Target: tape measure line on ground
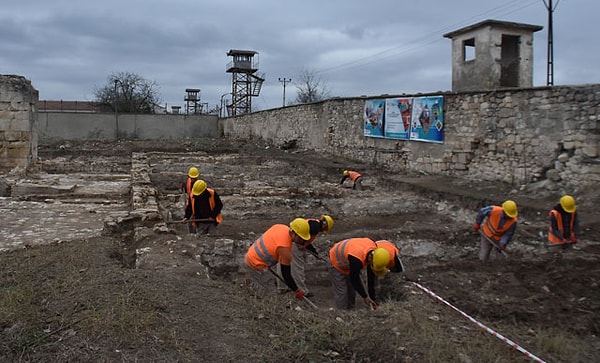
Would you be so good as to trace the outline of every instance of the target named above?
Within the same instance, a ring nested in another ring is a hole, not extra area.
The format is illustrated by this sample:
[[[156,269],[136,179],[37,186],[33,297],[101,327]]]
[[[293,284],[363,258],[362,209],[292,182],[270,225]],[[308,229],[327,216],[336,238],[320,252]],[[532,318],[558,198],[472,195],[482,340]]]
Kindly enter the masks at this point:
[[[431,296],[442,302],[461,314],[475,324],[489,333],[493,335],[510,346],[514,348],[528,357],[536,361],[542,363],[546,362],[526,350],[511,340],[496,332],[475,319],[461,310],[454,306],[444,299],[430,290],[419,284],[420,283],[413,282],[414,285]]]

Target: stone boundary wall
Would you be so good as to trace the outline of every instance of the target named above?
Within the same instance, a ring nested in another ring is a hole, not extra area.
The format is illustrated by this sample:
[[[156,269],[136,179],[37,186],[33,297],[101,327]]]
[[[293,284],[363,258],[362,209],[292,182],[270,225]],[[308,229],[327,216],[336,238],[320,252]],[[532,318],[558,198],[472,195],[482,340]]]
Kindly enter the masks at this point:
[[[209,137],[221,137],[252,140],[261,139],[274,145],[292,145],[292,141],[300,148],[313,149],[352,160],[367,162],[394,172],[407,172],[459,176],[479,180],[502,181],[517,185],[540,181],[552,190],[561,185],[575,191],[580,187],[595,187],[600,181],[600,165],[599,150],[600,84],[544,87],[459,93],[445,92],[410,95],[391,95],[385,97],[444,95],[445,139],[443,144],[364,137],[362,116],[365,100],[378,97],[337,98],[315,103],[268,110],[222,119],[214,115],[150,115],[37,112],[38,93],[24,77],[0,75],[0,167],[28,166],[31,161],[37,160],[37,141],[47,142],[59,140],[112,139],[176,140]]]
[[[30,81],[21,76],[11,75],[0,75],[0,168],[26,167],[32,162],[37,161],[37,133],[35,128],[37,113],[38,91],[33,88]]]
[[[576,86],[560,86],[476,92],[427,94],[444,96],[445,140],[443,144],[364,137],[362,115],[366,98],[331,99],[317,103],[268,110],[221,120],[224,137],[243,139],[259,138],[276,145],[285,145],[294,139],[299,147],[319,150],[353,160],[366,161],[395,172],[408,171],[422,173],[460,176],[479,180],[502,181],[518,185],[538,181],[547,181],[549,190],[561,182],[572,188],[595,186],[600,182],[600,167],[599,150],[600,84]],[[406,94],[388,97],[412,97]],[[423,93],[411,96],[428,96]]]

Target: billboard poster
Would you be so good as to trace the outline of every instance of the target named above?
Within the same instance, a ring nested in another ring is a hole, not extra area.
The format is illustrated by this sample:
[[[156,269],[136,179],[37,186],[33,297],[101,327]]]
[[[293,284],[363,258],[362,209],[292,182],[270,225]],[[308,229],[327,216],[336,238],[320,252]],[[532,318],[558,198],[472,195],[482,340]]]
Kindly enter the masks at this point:
[[[367,100],[364,107],[363,114],[364,136],[377,137],[384,137],[384,124],[385,104],[385,100]]]
[[[431,97],[417,97],[413,98],[410,136],[410,140],[412,140],[439,143],[443,143],[444,137],[443,97],[439,96],[435,96]]]
[[[412,110],[412,98],[392,98],[386,99],[385,112],[385,125],[384,134],[386,138],[391,138],[405,140],[409,140],[410,125]]]

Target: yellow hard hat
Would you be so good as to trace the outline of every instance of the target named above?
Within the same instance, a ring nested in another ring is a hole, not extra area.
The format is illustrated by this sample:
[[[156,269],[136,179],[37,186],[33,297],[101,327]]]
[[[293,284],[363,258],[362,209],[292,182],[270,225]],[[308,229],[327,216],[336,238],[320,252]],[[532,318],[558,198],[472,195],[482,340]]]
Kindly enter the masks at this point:
[[[386,274],[388,270],[387,267],[390,261],[390,254],[384,247],[379,247],[374,250],[373,254],[372,263],[372,271],[378,276],[382,276]]]
[[[206,182],[202,180],[197,180],[194,184],[192,190],[192,194],[196,196],[201,194],[206,190],[207,186]]]
[[[344,170],[343,172],[343,176],[347,176],[349,173],[349,171],[348,170]]]
[[[565,195],[560,198],[560,204],[565,211],[569,213],[572,213],[576,211],[576,205],[575,200],[572,196],[568,195]]]
[[[188,172],[188,176],[191,178],[198,178],[199,176],[199,170],[195,167],[191,167]]]
[[[510,218],[514,218],[518,216],[517,206],[515,202],[511,200],[507,200],[502,204],[502,208],[505,214]]]
[[[302,218],[297,218],[290,222],[290,228],[298,235],[304,240],[309,240],[311,236],[310,235],[310,228],[309,224],[307,220]]]
[[[326,228],[323,232],[327,234],[328,233],[330,232],[333,227],[334,223],[334,221],[332,217],[328,215],[323,215],[319,218],[322,220],[325,220],[326,224]]]

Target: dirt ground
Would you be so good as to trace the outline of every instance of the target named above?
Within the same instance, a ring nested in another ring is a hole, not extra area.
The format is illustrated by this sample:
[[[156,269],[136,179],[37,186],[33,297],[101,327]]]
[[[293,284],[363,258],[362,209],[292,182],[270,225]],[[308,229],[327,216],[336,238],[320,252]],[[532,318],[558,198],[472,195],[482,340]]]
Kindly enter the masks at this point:
[[[578,201],[582,232],[576,250],[547,249],[537,236],[547,228],[547,213],[562,194],[534,184],[519,187],[438,176],[391,173],[369,164],[334,158],[307,150],[287,149],[238,141],[201,140],[181,143],[161,142],[66,142],[39,146],[40,167],[26,177],[4,174],[12,189],[11,197],[0,198],[3,218],[1,227],[0,316],[0,360],[30,362],[55,361],[84,362],[443,362],[525,362],[533,360],[552,362],[600,362],[600,219],[598,190],[572,191]],[[357,310],[335,311],[327,268],[323,262],[309,257],[307,280],[317,310],[287,294],[258,297],[249,287],[238,267],[248,245],[274,223],[287,223],[295,217],[315,217],[329,213],[336,220],[332,233],[318,237],[314,245],[323,256],[335,242],[352,237],[393,240],[400,248],[406,273],[388,275],[378,283],[380,308],[373,312],[357,302]],[[189,166],[198,166],[202,178],[219,193],[224,203],[224,220],[217,235],[195,237],[179,221],[183,215],[180,185]],[[107,227],[106,221],[131,209],[129,185],[132,153],[145,155],[160,214],[151,231],[138,232],[138,239]],[[478,235],[471,229],[478,208],[510,198],[519,204],[519,229],[505,256],[500,255],[485,264],[478,260]],[[350,168],[364,172],[364,191],[338,185],[343,170]],[[48,191],[40,185],[51,181],[56,188]]]

